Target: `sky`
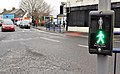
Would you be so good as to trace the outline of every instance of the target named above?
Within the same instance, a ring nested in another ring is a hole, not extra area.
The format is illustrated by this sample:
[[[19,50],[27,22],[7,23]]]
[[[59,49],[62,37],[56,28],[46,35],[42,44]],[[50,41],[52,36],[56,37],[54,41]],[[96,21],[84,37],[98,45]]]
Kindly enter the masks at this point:
[[[12,9],[12,7],[18,8],[19,6],[19,2],[22,0],[0,0],[0,11],[1,11],[5,8],[9,10],[10,9]]]
[[[11,7],[19,8],[19,2],[22,0],[0,0],[0,12],[2,12],[5,7],[7,10],[11,10],[13,8]],[[51,7],[53,10],[52,14],[59,14],[59,7],[61,3],[62,2],[67,0],[44,0],[49,4],[51,4]]]
[[[55,15],[59,14],[60,10],[60,6],[61,2],[64,2],[68,0],[44,0],[47,2],[50,4],[51,4],[51,8],[53,9],[52,15],[54,15],[55,13]]]

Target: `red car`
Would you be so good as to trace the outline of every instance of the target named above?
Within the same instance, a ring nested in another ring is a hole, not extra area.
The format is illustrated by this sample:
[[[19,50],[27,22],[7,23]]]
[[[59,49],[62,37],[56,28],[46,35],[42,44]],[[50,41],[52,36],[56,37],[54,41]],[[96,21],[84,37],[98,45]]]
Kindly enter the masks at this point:
[[[2,26],[1,30],[2,32],[7,31],[15,31],[15,26],[12,21],[13,20],[8,19],[4,19],[2,22]]]

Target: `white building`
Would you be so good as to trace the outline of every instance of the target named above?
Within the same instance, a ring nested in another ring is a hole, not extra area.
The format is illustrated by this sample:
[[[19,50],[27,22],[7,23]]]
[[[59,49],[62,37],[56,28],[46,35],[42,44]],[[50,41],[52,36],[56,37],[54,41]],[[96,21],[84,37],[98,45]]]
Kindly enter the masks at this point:
[[[67,18],[67,23],[68,29],[71,27],[87,27],[87,31],[88,30],[89,22],[88,24],[89,17],[89,13],[90,11],[94,11],[98,10],[98,6],[99,0],[67,0],[67,2],[65,2],[67,6],[67,16],[66,14]],[[118,28],[120,29],[120,19],[119,21],[120,15],[120,0],[111,0],[111,9],[115,11],[115,26],[113,27]]]
[[[67,0],[68,4],[69,2],[71,7],[78,6],[82,6],[89,5],[98,4],[98,1],[100,0]],[[120,0],[111,0],[111,2],[120,2]]]

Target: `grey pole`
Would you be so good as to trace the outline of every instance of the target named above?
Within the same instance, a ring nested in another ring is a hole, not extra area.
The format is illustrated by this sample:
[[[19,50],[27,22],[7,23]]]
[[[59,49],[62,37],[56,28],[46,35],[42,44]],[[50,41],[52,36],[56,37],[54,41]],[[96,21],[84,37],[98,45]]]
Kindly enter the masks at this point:
[[[111,11],[111,0],[99,0],[98,9],[98,11]]]
[[[107,69],[109,69],[108,65],[109,67],[108,56],[101,55],[97,55],[97,74],[109,74],[109,70]],[[99,0],[98,9],[98,11],[111,11],[111,0]]]
[[[97,74],[109,74],[108,71],[108,64],[109,64],[108,60],[108,56],[101,55],[97,55]]]

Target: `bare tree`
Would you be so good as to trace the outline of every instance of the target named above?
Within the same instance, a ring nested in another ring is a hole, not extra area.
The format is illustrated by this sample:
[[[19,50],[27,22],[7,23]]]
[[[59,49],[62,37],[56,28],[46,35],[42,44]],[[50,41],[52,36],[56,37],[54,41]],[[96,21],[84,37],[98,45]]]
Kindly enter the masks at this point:
[[[49,5],[43,0],[22,0],[20,3],[20,8],[28,12],[29,12],[30,15],[35,18],[40,18],[45,15],[45,16],[50,14],[51,10],[50,5]]]

